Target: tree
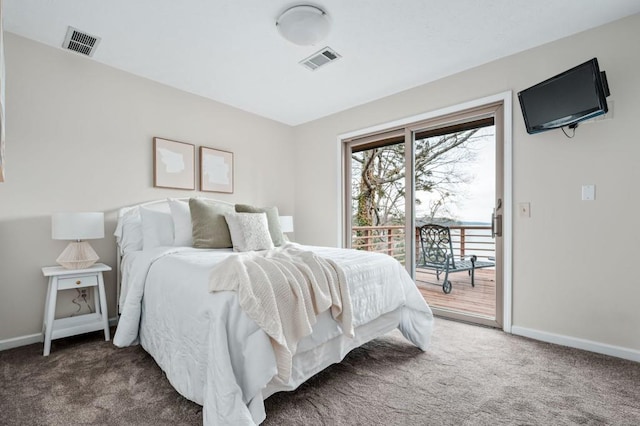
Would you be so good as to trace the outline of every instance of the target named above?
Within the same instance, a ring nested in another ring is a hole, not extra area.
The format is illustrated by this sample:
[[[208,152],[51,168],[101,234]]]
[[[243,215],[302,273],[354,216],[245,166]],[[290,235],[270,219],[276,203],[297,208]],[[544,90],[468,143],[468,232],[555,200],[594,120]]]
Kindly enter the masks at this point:
[[[354,226],[373,226],[399,224],[404,221],[405,176],[406,171],[404,157],[405,147],[404,143],[399,143],[352,153],[352,185]],[[428,207],[431,218],[440,213],[446,212],[446,204],[455,200],[457,195],[455,189],[456,184],[468,182],[469,178],[464,172],[463,165],[474,159],[475,153],[469,142],[478,129],[473,129],[415,141],[415,179],[416,191],[425,191],[437,194],[437,199]],[[422,202],[417,199],[413,201],[418,205]]]

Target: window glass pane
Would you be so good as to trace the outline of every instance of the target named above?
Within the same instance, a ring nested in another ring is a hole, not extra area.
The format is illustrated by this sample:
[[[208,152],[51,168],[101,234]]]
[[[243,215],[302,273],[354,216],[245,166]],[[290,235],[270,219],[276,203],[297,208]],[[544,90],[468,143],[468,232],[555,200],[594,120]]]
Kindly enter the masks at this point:
[[[406,217],[405,212],[405,143],[382,144],[376,143],[351,154],[351,191],[352,219],[351,240],[352,248],[389,254],[404,264],[405,258],[404,226]]]

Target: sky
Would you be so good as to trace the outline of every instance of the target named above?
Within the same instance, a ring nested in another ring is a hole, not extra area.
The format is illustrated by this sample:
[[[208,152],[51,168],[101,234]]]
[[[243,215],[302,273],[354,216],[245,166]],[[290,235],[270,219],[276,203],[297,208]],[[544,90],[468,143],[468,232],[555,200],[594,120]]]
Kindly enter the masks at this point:
[[[495,200],[495,140],[493,127],[488,127],[480,130],[475,136],[479,136],[473,140],[473,146],[478,150],[475,161],[467,165],[467,172],[471,177],[469,184],[460,184],[458,191],[461,195],[456,203],[452,203],[448,207],[454,219],[467,222],[480,222],[489,223]],[[420,219],[428,210],[431,194],[420,190],[417,195],[425,207],[416,206],[416,217]]]

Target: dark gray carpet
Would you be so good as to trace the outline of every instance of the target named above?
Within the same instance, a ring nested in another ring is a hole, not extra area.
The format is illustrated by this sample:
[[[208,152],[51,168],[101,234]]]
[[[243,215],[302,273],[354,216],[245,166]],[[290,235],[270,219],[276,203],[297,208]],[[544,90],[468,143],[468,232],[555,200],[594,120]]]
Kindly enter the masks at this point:
[[[267,418],[265,425],[631,425],[640,425],[640,364],[508,335],[496,330],[437,319],[431,351],[423,353],[395,332],[351,352],[341,364],[333,366],[311,379],[294,392],[276,394],[266,400]],[[59,425],[82,424],[115,425],[197,425],[202,423],[201,407],[185,399],[175,392],[151,357],[139,347],[117,349],[98,333],[53,341],[51,356],[43,358],[40,344],[0,352],[0,425]]]

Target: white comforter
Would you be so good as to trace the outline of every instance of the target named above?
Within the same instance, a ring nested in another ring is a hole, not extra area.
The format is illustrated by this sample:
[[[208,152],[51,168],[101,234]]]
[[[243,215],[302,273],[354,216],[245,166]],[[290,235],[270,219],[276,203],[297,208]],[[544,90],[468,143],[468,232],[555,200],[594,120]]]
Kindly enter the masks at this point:
[[[388,256],[352,250],[299,246],[333,260],[342,267],[347,278],[353,309],[354,338],[346,337],[328,312],[320,316],[312,334],[299,343],[294,361],[292,378],[283,386],[270,383],[277,372],[276,361],[269,337],[240,309],[236,294],[232,292],[208,293],[211,268],[224,258],[234,254],[229,250],[210,250],[170,247],[132,253],[123,259],[123,288],[127,289],[114,342],[119,348],[140,342],[165,372],[172,385],[184,396],[202,405],[205,425],[251,425],[262,422],[265,417],[263,399],[281,389],[293,389],[326,366],[343,358],[351,349],[395,327],[399,328],[405,337],[423,350],[427,348],[431,335],[433,318],[430,310],[411,279],[400,264]]]

